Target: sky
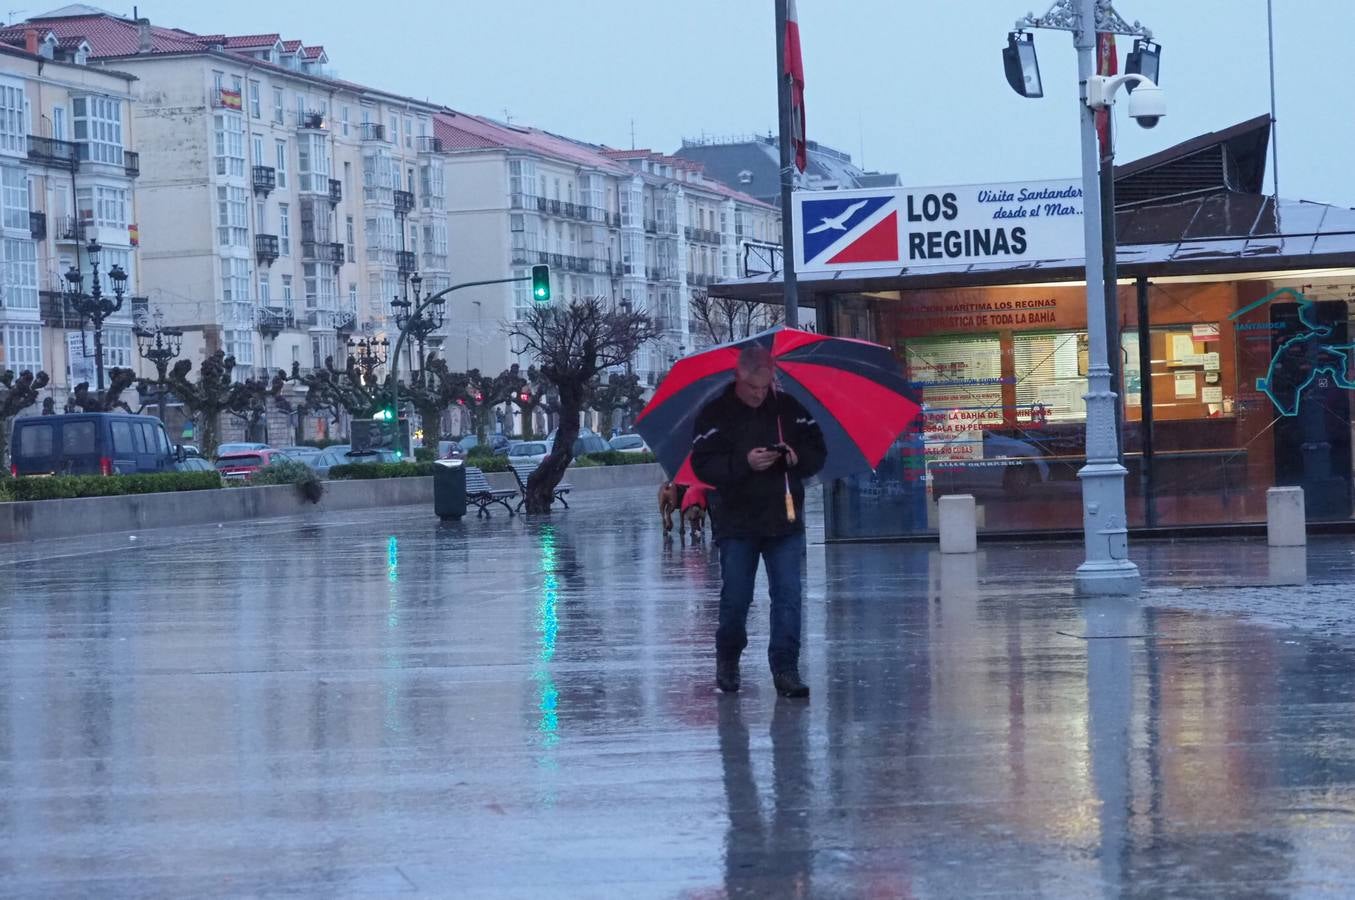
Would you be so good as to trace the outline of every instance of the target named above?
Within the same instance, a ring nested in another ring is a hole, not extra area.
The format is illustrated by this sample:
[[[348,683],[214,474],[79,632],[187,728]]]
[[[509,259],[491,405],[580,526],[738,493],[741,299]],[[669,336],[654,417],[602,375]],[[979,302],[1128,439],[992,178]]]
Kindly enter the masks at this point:
[[[336,73],[347,79],[611,146],[674,151],[685,137],[746,135],[775,129],[774,0],[388,0],[378,6],[346,0],[323,3],[280,3],[275,0],[142,0],[138,11],[156,23],[203,33],[271,33],[325,45]],[[1005,83],[1000,54],[1015,20],[1030,10],[1043,14],[1052,0],[799,0],[809,137],[847,152],[870,169],[897,172],[908,187],[1074,177],[1080,172],[1076,60],[1069,33],[1040,30],[1035,37],[1047,96],[1037,100],[1018,97]],[[1121,109],[1117,113],[1117,159],[1134,159],[1208,131],[1221,129],[1270,111],[1266,0],[1116,0],[1122,17],[1147,24],[1163,47],[1162,78],[1169,113],[1154,130],[1141,129]],[[1280,194],[1355,208],[1355,180],[1342,164],[1355,148],[1355,107],[1347,93],[1350,36],[1355,30],[1355,4],[1348,0],[1274,0]],[[1121,39],[1122,62],[1132,41]]]

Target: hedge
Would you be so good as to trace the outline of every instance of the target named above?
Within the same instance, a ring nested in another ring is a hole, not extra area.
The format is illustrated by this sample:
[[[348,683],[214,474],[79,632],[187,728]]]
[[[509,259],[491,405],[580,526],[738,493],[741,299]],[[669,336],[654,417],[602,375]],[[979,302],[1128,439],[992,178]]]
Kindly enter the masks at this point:
[[[202,471],[110,476],[58,476],[43,478],[20,478],[7,482],[9,498],[15,501],[25,501],[185,491],[211,490],[222,487],[221,477],[215,472]]]
[[[603,452],[587,454],[580,459],[588,461],[586,465],[600,465],[609,466],[653,463],[658,460],[652,452],[634,453],[626,453],[621,451],[611,450]]]
[[[350,480],[377,479],[397,477],[408,477],[431,476],[434,471],[434,464],[430,462],[418,462],[414,463],[381,463],[336,465],[329,469],[328,477],[333,480]]]

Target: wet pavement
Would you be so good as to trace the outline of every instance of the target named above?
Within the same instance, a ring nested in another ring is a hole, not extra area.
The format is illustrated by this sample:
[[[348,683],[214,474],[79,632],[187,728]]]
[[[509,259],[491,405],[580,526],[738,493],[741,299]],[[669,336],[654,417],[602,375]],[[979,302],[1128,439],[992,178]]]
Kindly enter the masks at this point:
[[[442,897],[1338,897],[1355,895],[1355,538],[1321,538],[1296,557],[1248,540],[1134,545],[1149,588],[1141,602],[1081,602],[1069,592],[1076,545],[989,545],[974,557],[944,557],[921,545],[809,546],[803,672],[814,693],[809,704],[776,699],[765,670],[766,603],[755,605],[742,694],[719,697],[710,678],[718,576],[710,548],[663,542],[650,490],[591,494],[548,521],[496,518],[441,525],[419,509],[0,547],[0,895],[23,897],[413,896]]]

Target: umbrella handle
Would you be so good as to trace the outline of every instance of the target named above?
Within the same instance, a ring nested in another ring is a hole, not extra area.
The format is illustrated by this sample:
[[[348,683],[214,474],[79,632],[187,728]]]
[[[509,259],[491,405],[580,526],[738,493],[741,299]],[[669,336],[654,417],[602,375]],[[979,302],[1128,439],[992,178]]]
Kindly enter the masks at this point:
[[[796,521],[796,512],[793,497],[788,486],[785,495],[785,509],[788,522],[793,523]]]

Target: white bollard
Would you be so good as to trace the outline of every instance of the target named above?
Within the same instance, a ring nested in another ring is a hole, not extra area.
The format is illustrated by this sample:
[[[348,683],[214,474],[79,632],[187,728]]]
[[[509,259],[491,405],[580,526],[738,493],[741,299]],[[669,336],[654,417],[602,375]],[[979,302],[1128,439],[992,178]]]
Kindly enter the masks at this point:
[[[977,547],[975,498],[971,495],[949,495],[941,497],[938,503],[939,519],[940,552],[944,554],[975,554]]]
[[[1304,546],[1306,542],[1305,506],[1303,488],[1296,486],[1272,487],[1267,490],[1267,529],[1268,545],[1272,547],[1289,547]]]

